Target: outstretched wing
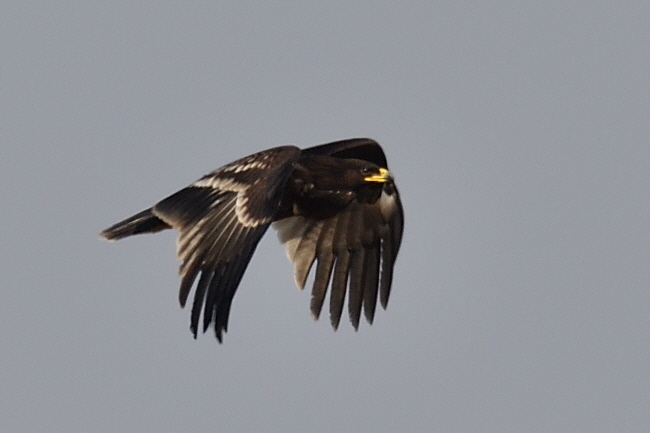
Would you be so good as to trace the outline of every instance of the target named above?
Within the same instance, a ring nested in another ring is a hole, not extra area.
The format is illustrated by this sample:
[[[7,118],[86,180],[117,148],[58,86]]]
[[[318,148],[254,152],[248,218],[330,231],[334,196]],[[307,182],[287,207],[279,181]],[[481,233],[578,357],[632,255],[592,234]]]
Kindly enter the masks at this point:
[[[227,165],[203,177],[189,186],[154,205],[151,212],[166,224],[178,230],[177,255],[182,261],[179,272],[181,277],[179,300],[183,307],[196,278],[200,275],[195,290],[191,316],[191,330],[196,338],[201,314],[203,312],[203,332],[213,323],[216,337],[221,342],[223,332],[227,331],[228,318],[233,296],[258,243],[274,217],[280,202],[284,186],[301,152],[294,146],[282,146],[254,154]]]
[[[278,231],[279,240],[285,244],[287,255],[294,264],[295,280],[298,287],[303,288],[313,263],[317,262],[312,291],[311,312],[314,318],[319,317],[329,286],[330,290],[330,320],[335,330],[339,324],[347,290],[349,315],[354,328],[358,329],[362,306],[367,322],[373,322],[378,294],[382,307],[386,308],[390,293],[394,265],[400,247],[403,230],[403,210],[397,189],[392,179],[384,184],[380,197],[373,203],[354,201],[347,207],[332,217],[322,220],[316,220],[295,216],[275,222],[274,226]],[[386,159],[380,145],[369,139],[352,139],[327,144],[303,150],[302,155],[319,155],[366,160],[386,168]]]

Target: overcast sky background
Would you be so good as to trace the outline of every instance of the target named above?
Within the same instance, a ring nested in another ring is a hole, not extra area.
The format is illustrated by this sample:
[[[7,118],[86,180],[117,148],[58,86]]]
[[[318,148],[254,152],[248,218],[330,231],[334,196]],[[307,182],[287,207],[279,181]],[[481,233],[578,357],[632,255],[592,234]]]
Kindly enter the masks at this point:
[[[422,2],[290,2],[66,3],[3,2],[0,8],[0,232],[0,432],[350,431],[369,432],[650,432],[650,4],[646,2]],[[382,143],[402,194],[407,222],[388,310],[378,312],[372,328],[364,322],[355,334],[346,317],[336,334],[326,319],[314,323],[308,312],[309,294],[294,289],[291,266],[271,229],[261,243],[236,296],[223,346],[208,333],[193,341],[189,331],[189,311],[179,309],[175,233],[168,232],[110,243],[99,240],[98,231],[147,207],[212,170],[247,154],[284,143],[305,146],[356,136],[369,136]]]

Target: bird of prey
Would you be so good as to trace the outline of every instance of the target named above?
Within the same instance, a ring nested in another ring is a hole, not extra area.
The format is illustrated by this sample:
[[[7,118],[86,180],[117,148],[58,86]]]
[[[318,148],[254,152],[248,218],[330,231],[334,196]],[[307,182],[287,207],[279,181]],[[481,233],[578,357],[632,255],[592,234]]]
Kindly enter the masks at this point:
[[[403,212],[398,192],[388,168],[384,153],[378,142],[365,138],[354,138],[302,149],[292,146],[280,146],[256,153],[219,168],[153,206],[102,231],[100,235],[110,241],[141,233],[150,233],[170,228],[178,230],[177,254],[182,263],[179,269],[181,280],[179,300],[183,308],[197,277],[191,314],[190,327],[195,339],[200,326],[204,333],[212,324],[219,343],[227,330],[230,308],[234,295],[258,243],[272,223],[294,267],[295,284],[302,290],[313,265],[316,261],[310,309],[315,320],[319,317],[329,287],[330,317],[334,330],[338,327],[346,294],[349,316],[354,328],[358,329],[362,307],[367,321],[372,325],[378,296],[383,309],[388,303],[394,266],[403,234]]]

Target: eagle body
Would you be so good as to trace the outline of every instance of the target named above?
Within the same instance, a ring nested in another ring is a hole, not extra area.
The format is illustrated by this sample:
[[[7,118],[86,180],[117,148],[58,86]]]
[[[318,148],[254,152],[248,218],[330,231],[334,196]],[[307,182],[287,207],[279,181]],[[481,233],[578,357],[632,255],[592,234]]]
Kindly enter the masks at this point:
[[[386,307],[392,282],[392,274],[403,231],[403,212],[396,187],[387,167],[386,159],[380,145],[370,139],[350,139],[304,149],[293,146],[280,146],[245,157],[214,171],[151,207],[104,230],[101,235],[110,241],[133,235],[173,228],[178,230],[177,254],[182,262],[179,271],[181,278],[179,301],[183,307],[196,280],[190,327],[196,339],[201,320],[204,333],[212,324],[219,343],[227,329],[230,307],[236,290],[259,241],[272,223],[295,269],[294,275],[297,286],[302,289],[314,264],[315,268],[310,311],[315,319],[319,317],[329,286],[330,290],[330,317],[334,330],[338,327],[347,291],[349,313],[352,324],[357,330],[362,308],[368,322],[372,324],[378,294],[382,307]]]

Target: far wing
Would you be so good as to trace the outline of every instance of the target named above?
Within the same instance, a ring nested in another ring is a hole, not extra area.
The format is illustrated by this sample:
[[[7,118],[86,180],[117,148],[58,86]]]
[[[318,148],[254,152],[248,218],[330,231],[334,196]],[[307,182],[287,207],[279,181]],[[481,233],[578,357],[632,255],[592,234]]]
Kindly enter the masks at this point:
[[[317,155],[324,156],[330,156],[340,158],[350,158],[359,159],[371,162],[381,167],[388,168],[385,155],[380,145],[374,140],[367,138],[353,138],[329,143],[312,147],[302,150],[302,154],[306,156],[313,156]]]

